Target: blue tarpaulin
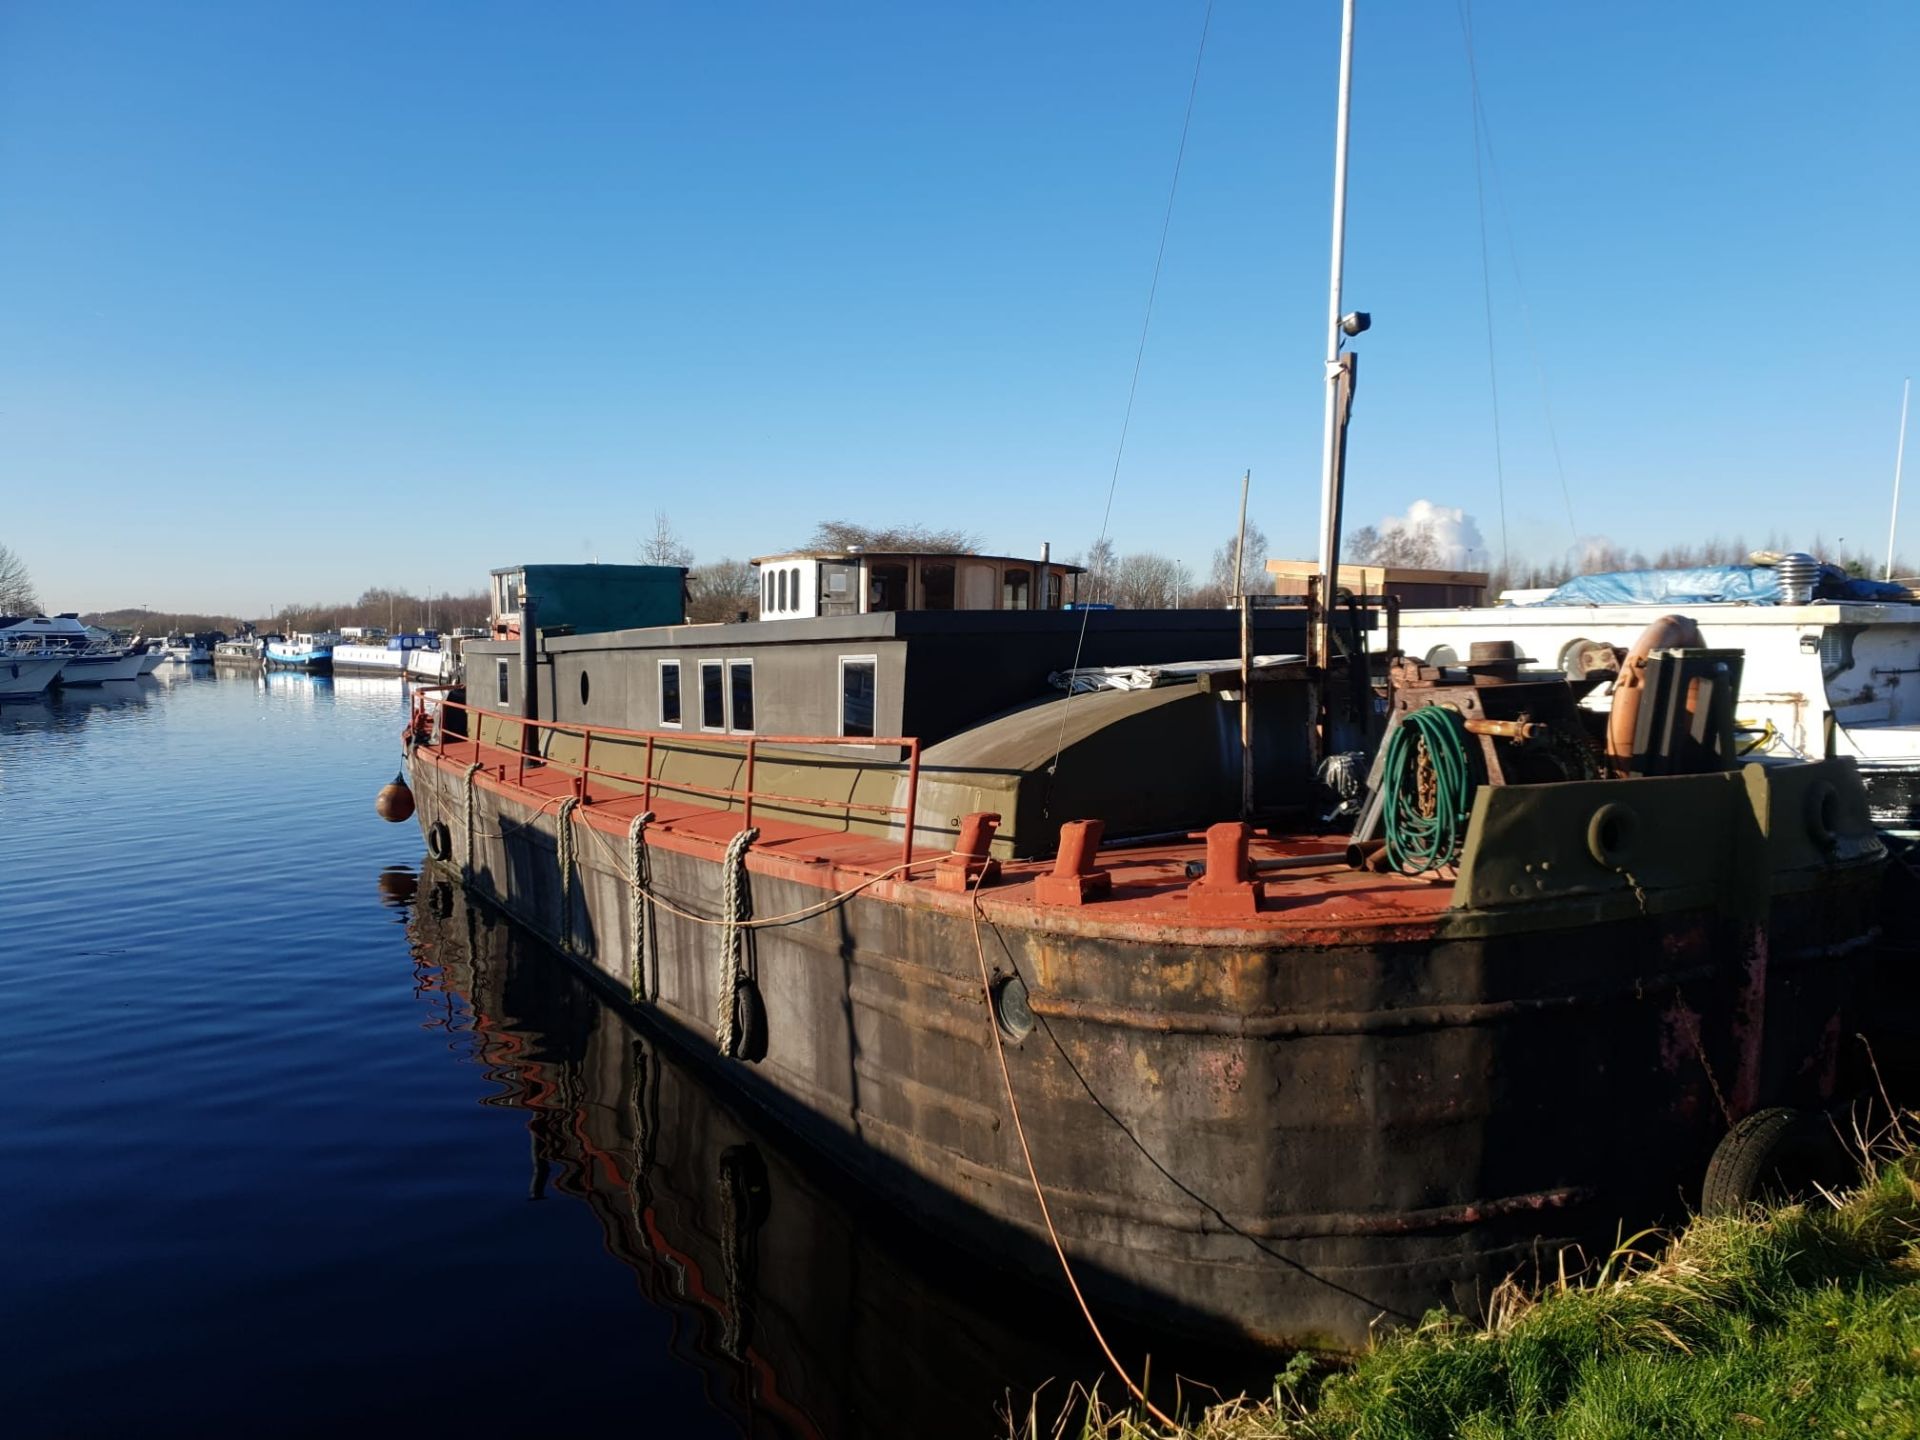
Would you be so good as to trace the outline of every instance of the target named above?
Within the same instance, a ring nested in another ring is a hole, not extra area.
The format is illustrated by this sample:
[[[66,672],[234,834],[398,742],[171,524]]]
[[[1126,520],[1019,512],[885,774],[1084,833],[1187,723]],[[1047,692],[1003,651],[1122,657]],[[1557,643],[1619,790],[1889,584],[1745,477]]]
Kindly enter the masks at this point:
[[[1538,603],[1542,605],[1669,604],[1747,603],[1772,605],[1780,603],[1780,585],[1773,567],[1728,565],[1678,569],[1607,572],[1574,577]],[[1837,567],[1823,565],[1815,591],[1816,599],[1868,601],[1908,599],[1905,586],[1850,577]]]

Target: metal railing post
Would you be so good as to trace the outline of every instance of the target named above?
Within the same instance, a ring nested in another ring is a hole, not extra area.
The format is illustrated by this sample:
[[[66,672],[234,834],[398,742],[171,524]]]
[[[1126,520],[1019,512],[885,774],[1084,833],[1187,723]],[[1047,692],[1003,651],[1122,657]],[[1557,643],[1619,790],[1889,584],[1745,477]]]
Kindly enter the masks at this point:
[[[914,738],[909,745],[908,788],[904,817],[904,838],[902,864],[907,865],[912,863],[915,832],[920,755],[918,738]]]
[[[581,772],[577,778],[576,794],[582,803],[587,803],[591,753],[592,729],[582,727],[583,749],[581,764]]]
[[[643,778],[641,808],[643,813],[652,808],[651,802],[653,778],[654,738],[650,733],[646,740],[645,756],[643,764]]]
[[[745,790],[744,801],[743,828],[752,828],[753,793],[755,766],[755,739],[749,738],[746,742]]]

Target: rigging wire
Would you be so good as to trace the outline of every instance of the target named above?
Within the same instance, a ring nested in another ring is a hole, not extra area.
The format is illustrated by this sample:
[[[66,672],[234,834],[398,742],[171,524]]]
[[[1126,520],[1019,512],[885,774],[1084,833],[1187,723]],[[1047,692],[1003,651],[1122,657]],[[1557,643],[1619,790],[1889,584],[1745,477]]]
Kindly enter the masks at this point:
[[[1502,567],[1511,577],[1511,568],[1504,486],[1504,463],[1495,346],[1495,339],[1482,165],[1482,141],[1481,110],[1478,98],[1477,75],[1472,46],[1470,0],[1458,0],[1457,7],[1467,48],[1469,72],[1473,80],[1472,114],[1475,182],[1487,347],[1501,541]]]
[[[1470,0],[1458,5],[1475,121],[1476,147],[1484,147],[1486,166],[1502,227],[1519,302],[1520,314],[1530,362],[1540,391],[1543,414],[1550,447],[1568,521],[1571,544],[1578,550],[1580,535],[1557,432],[1546,369],[1540,357],[1527,288],[1520,261],[1510,213],[1505,201],[1490,125],[1478,81],[1470,13]],[[1482,201],[1483,276],[1485,271],[1484,205]],[[1476,153],[1476,174],[1478,179],[1478,157]]]
[[[1166,202],[1118,440],[1116,446],[1096,549],[1107,540],[1117,485],[1133,412],[1185,156],[1215,1],[1207,0],[1184,112],[1181,131]],[[1062,702],[1055,754],[1047,769],[1048,778],[1042,813],[1050,817],[1053,786],[1064,744],[1068,714],[1074,692],[1070,679],[1067,696]],[[1090,610],[1082,609],[1071,670],[1078,670],[1082,656]]]

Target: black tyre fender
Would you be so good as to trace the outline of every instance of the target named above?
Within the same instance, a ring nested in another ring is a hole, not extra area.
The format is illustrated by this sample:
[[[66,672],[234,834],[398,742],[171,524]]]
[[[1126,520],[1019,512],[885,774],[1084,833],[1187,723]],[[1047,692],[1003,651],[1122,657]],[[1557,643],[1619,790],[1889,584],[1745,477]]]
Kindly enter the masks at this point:
[[[435,821],[429,826],[426,837],[429,854],[436,860],[444,862],[450,859],[452,851],[450,830],[444,821]]]
[[[1791,1107],[1769,1107],[1745,1116],[1722,1138],[1709,1161],[1703,1186],[1701,1212],[1708,1216],[1735,1215],[1759,1200],[1799,1200],[1813,1194],[1816,1184],[1830,1188],[1844,1184],[1850,1179],[1847,1152],[1824,1115]]]
[[[735,1058],[750,1063],[758,1063],[766,1057],[768,1046],[768,1022],[763,1000],[756,983],[750,978],[743,976],[738,983],[735,998]]]

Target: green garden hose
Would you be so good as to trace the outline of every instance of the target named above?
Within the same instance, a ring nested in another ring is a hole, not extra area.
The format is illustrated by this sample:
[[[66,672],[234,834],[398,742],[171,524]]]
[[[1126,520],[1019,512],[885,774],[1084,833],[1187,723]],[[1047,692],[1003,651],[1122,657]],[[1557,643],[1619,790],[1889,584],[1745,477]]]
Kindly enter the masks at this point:
[[[1388,738],[1385,765],[1384,827],[1387,858],[1394,868],[1404,874],[1427,874],[1456,863],[1460,854],[1474,784],[1462,727],[1456,715],[1436,705],[1411,710]]]

